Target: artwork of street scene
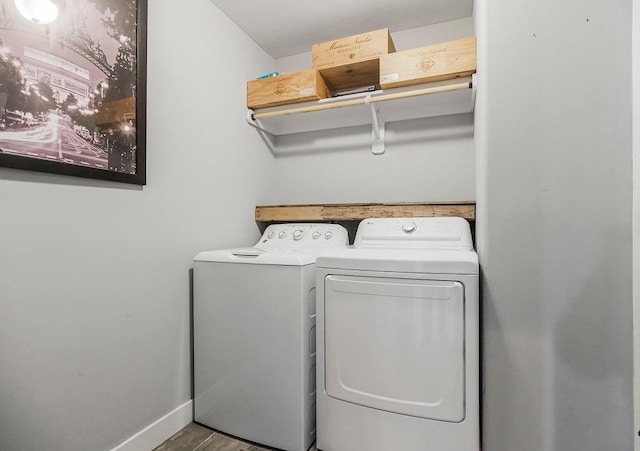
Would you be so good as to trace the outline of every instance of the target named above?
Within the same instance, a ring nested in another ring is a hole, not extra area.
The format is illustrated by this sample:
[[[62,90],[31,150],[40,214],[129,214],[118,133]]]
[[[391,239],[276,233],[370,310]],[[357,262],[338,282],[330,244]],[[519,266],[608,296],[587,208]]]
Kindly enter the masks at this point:
[[[136,0],[66,0],[55,21],[47,24],[39,23],[36,19],[28,20],[19,10],[20,0],[0,0],[0,153],[131,174],[136,174]]]

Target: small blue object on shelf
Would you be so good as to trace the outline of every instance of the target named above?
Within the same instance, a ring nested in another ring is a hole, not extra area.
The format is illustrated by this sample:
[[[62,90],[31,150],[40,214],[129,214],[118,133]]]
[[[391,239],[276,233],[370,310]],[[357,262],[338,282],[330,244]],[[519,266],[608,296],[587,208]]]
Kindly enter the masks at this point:
[[[280,75],[280,73],[278,72],[274,72],[267,74],[257,77],[257,79],[264,79]]]

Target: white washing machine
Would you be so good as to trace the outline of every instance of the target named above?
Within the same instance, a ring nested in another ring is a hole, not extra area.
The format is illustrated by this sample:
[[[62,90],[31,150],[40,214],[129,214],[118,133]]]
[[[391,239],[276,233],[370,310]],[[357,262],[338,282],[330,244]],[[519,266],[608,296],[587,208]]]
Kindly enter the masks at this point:
[[[225,433],[268,446],[289,451],[306,451],[315,440],[316,352],[315,264],[317,255],[325,249],[343,247],[348,244],[347,232],[342,226],[329,224],[282,224],[269,226],[255,247],[204,252],[194,258],[194,399],[195,421]]]
[[[408,219],[370,219],[360,222],[353,248],[328,251],[318,259],[317,303],[318,317],[318,419],[317,449],[325,451],[475,451],[480,450],[479,425],[479,329],[478,260],[473,248],[469,224],[463,218],[412,218]]]

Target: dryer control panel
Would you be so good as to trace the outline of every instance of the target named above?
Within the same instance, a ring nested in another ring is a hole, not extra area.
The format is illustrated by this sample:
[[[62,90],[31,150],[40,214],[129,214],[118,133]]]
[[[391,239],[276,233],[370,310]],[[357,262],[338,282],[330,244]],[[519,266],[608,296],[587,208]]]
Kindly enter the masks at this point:
[[[268,226],[256,246],[265,249],[320,249],[336,247],[345,247],[348,243],[348,234],[345,228],[336,224],[312,223],[290,223],[288,224],[273,224]]]
[[[365,219],[359,224],[354,243],[355,248],[428,249],[473,250],[472,238],[469,224],[465,219],[457,217],[418,217],[414,218],[375,218]]]

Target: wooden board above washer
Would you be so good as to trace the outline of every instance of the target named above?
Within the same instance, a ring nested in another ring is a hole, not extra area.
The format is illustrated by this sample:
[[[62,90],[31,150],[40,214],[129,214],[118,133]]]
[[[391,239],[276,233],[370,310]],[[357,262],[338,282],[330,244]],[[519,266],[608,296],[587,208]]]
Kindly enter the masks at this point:
[[[357,221],[371,217],[426,217],[449,216],[462,217],[470,221],[475,221],[475,202],[463,201],[465,202],[408,203],[351,204],[329,204],[257,206],[255,210],[255,219],[257,223],[284,222]]]

